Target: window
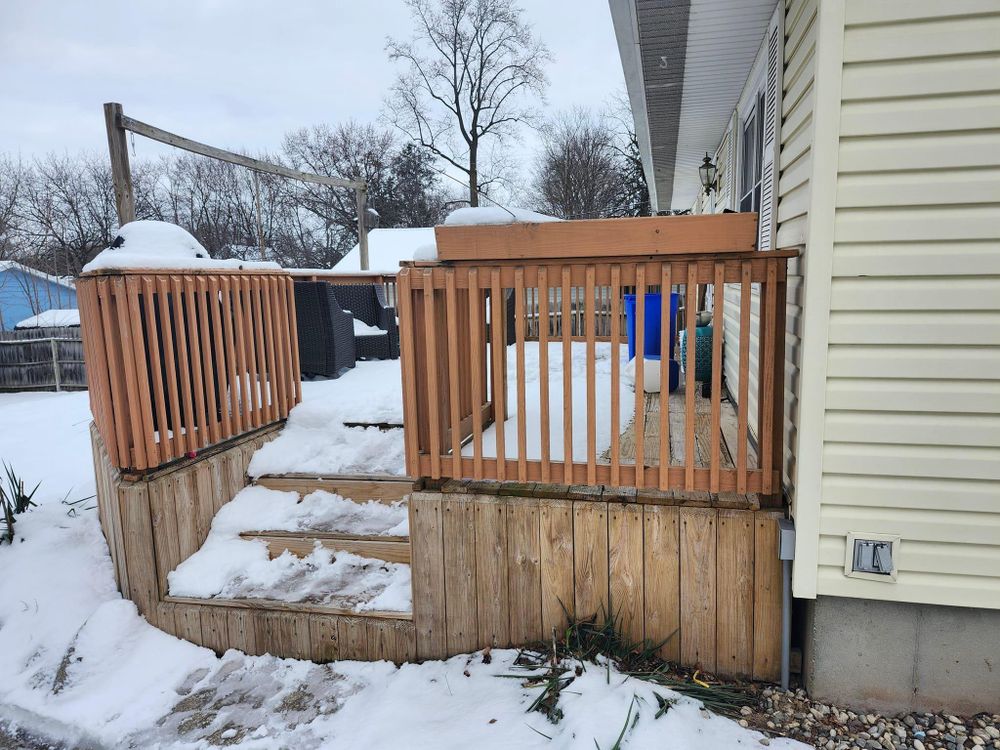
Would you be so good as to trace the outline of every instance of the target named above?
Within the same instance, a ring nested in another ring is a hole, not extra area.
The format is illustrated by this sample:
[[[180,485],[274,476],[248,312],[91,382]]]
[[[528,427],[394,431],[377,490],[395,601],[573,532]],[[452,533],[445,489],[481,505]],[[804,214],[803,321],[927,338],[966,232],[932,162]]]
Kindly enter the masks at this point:
[[[741,160],[739,212],[752,212],[759,211],[760,205],[762,162],[764,106],[764,92],[759,92],[754,104],[743,122],[741,137]]]

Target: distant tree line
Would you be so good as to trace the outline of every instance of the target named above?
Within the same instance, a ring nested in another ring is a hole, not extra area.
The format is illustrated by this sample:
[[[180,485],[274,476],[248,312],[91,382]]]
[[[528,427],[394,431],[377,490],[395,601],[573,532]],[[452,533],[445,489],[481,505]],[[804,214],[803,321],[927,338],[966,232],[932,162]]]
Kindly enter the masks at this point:
[[[649,215],[650,201],[630,111],[621,99],[607,112],[581,107],[542,120],[536,106],[545,99],[547,51],[512,0],[407,0],[415,26],[410,40],[387,40],[386,55],[403,67],[387,93],[383,125],[348,123],[334,126],[320,125],[287,133],[278,152],[254,155],[307,172],[367,181],[369,206],[377,212],[379,227],[432,226],[456,205],[519,205],[567,219]],[[332,267],[357,240],[356,201],[352,190],[298,182],[179,151],[176,156],[132,161],[137,218],[170,221],[190,231],[215,258],[271,259],[289,267]],[[106,154],[49,155],[28,161],[0,154],[0,260],[15,260],[55,275],[76,275],[88,261],[114,239],[117,227],[113,187]],[[526,178],[510,153],[526,127],[539,131],[542,143]]]
[[[357,241],[356,208],[354,191],[292,181],[195,155],[183,154],[174,157],[132,161],[137,218],[169,221],[188,229],[215,258],[273,259],[287,266],[331,266]],[[118,226],[109,162],[103,153],[67,155],[52,154],[28,161],[0,155],[0,260],[15,260],[56,275],[75,275],[97,253],[112,242]],[[335,127],[320,126],[288,133],[279,153],[258,156],[306,171],[344,178],[362,177],[369,183],[369,203],[377,212],[380,227],[430,226],[441,221],[448,197],[429,154],[412,144],[402,143],[391,131],[375,126],[350,123]]]

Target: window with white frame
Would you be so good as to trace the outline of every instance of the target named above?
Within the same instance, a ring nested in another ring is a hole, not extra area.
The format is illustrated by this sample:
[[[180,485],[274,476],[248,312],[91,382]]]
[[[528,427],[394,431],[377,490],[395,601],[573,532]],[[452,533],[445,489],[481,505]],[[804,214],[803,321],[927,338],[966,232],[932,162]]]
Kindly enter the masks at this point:
[[[763,144],[763,125],[765,100],[764,93],[761,89],[757,94],[742,119],[740,134],[740,151],[739,212],[757,212],[760,208]]]

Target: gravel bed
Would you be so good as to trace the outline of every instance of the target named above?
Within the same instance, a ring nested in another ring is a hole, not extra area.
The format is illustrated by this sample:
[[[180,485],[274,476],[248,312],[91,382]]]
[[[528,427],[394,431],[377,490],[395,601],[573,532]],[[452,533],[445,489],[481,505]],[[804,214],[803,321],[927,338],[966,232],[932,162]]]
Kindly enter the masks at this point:
[[[739,724],[758,729],[768,735],[789,737],[825,750],[955,750],[975,748],[989,748],[1000,750],[1000,714],[980,714],[973,717],[959,717],[954,715],[918,712],[888,716],[873,712],[856,712],[810,700],[804,690],[785,691],[775,688],[763,688],[758,692],[759,702],[757,706],[743,706]],[[763,746],[769,744],[769,739],[759,740]]]

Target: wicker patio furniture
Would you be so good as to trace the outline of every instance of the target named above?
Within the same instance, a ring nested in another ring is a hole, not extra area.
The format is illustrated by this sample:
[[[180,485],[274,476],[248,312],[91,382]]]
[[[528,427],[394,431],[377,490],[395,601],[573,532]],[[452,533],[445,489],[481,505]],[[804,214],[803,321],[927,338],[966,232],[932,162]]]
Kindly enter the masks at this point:
[[[356,333],[355,338],[358,359],[395,359],[399,357],[399,335],[395,309],[387,304],[383,287],[380,285],[368,284],[358,285],[333,285],[337,297],[344,309],[350,312],[355,318],[368,326],[381,330],[381,333]]]
[[[332,286],[325,282],[295,281],[294,286],[300,366],[303,376],[321,376],[337,378],[345,371],[355,366],[356,354],[353,316],[344,310]]]

